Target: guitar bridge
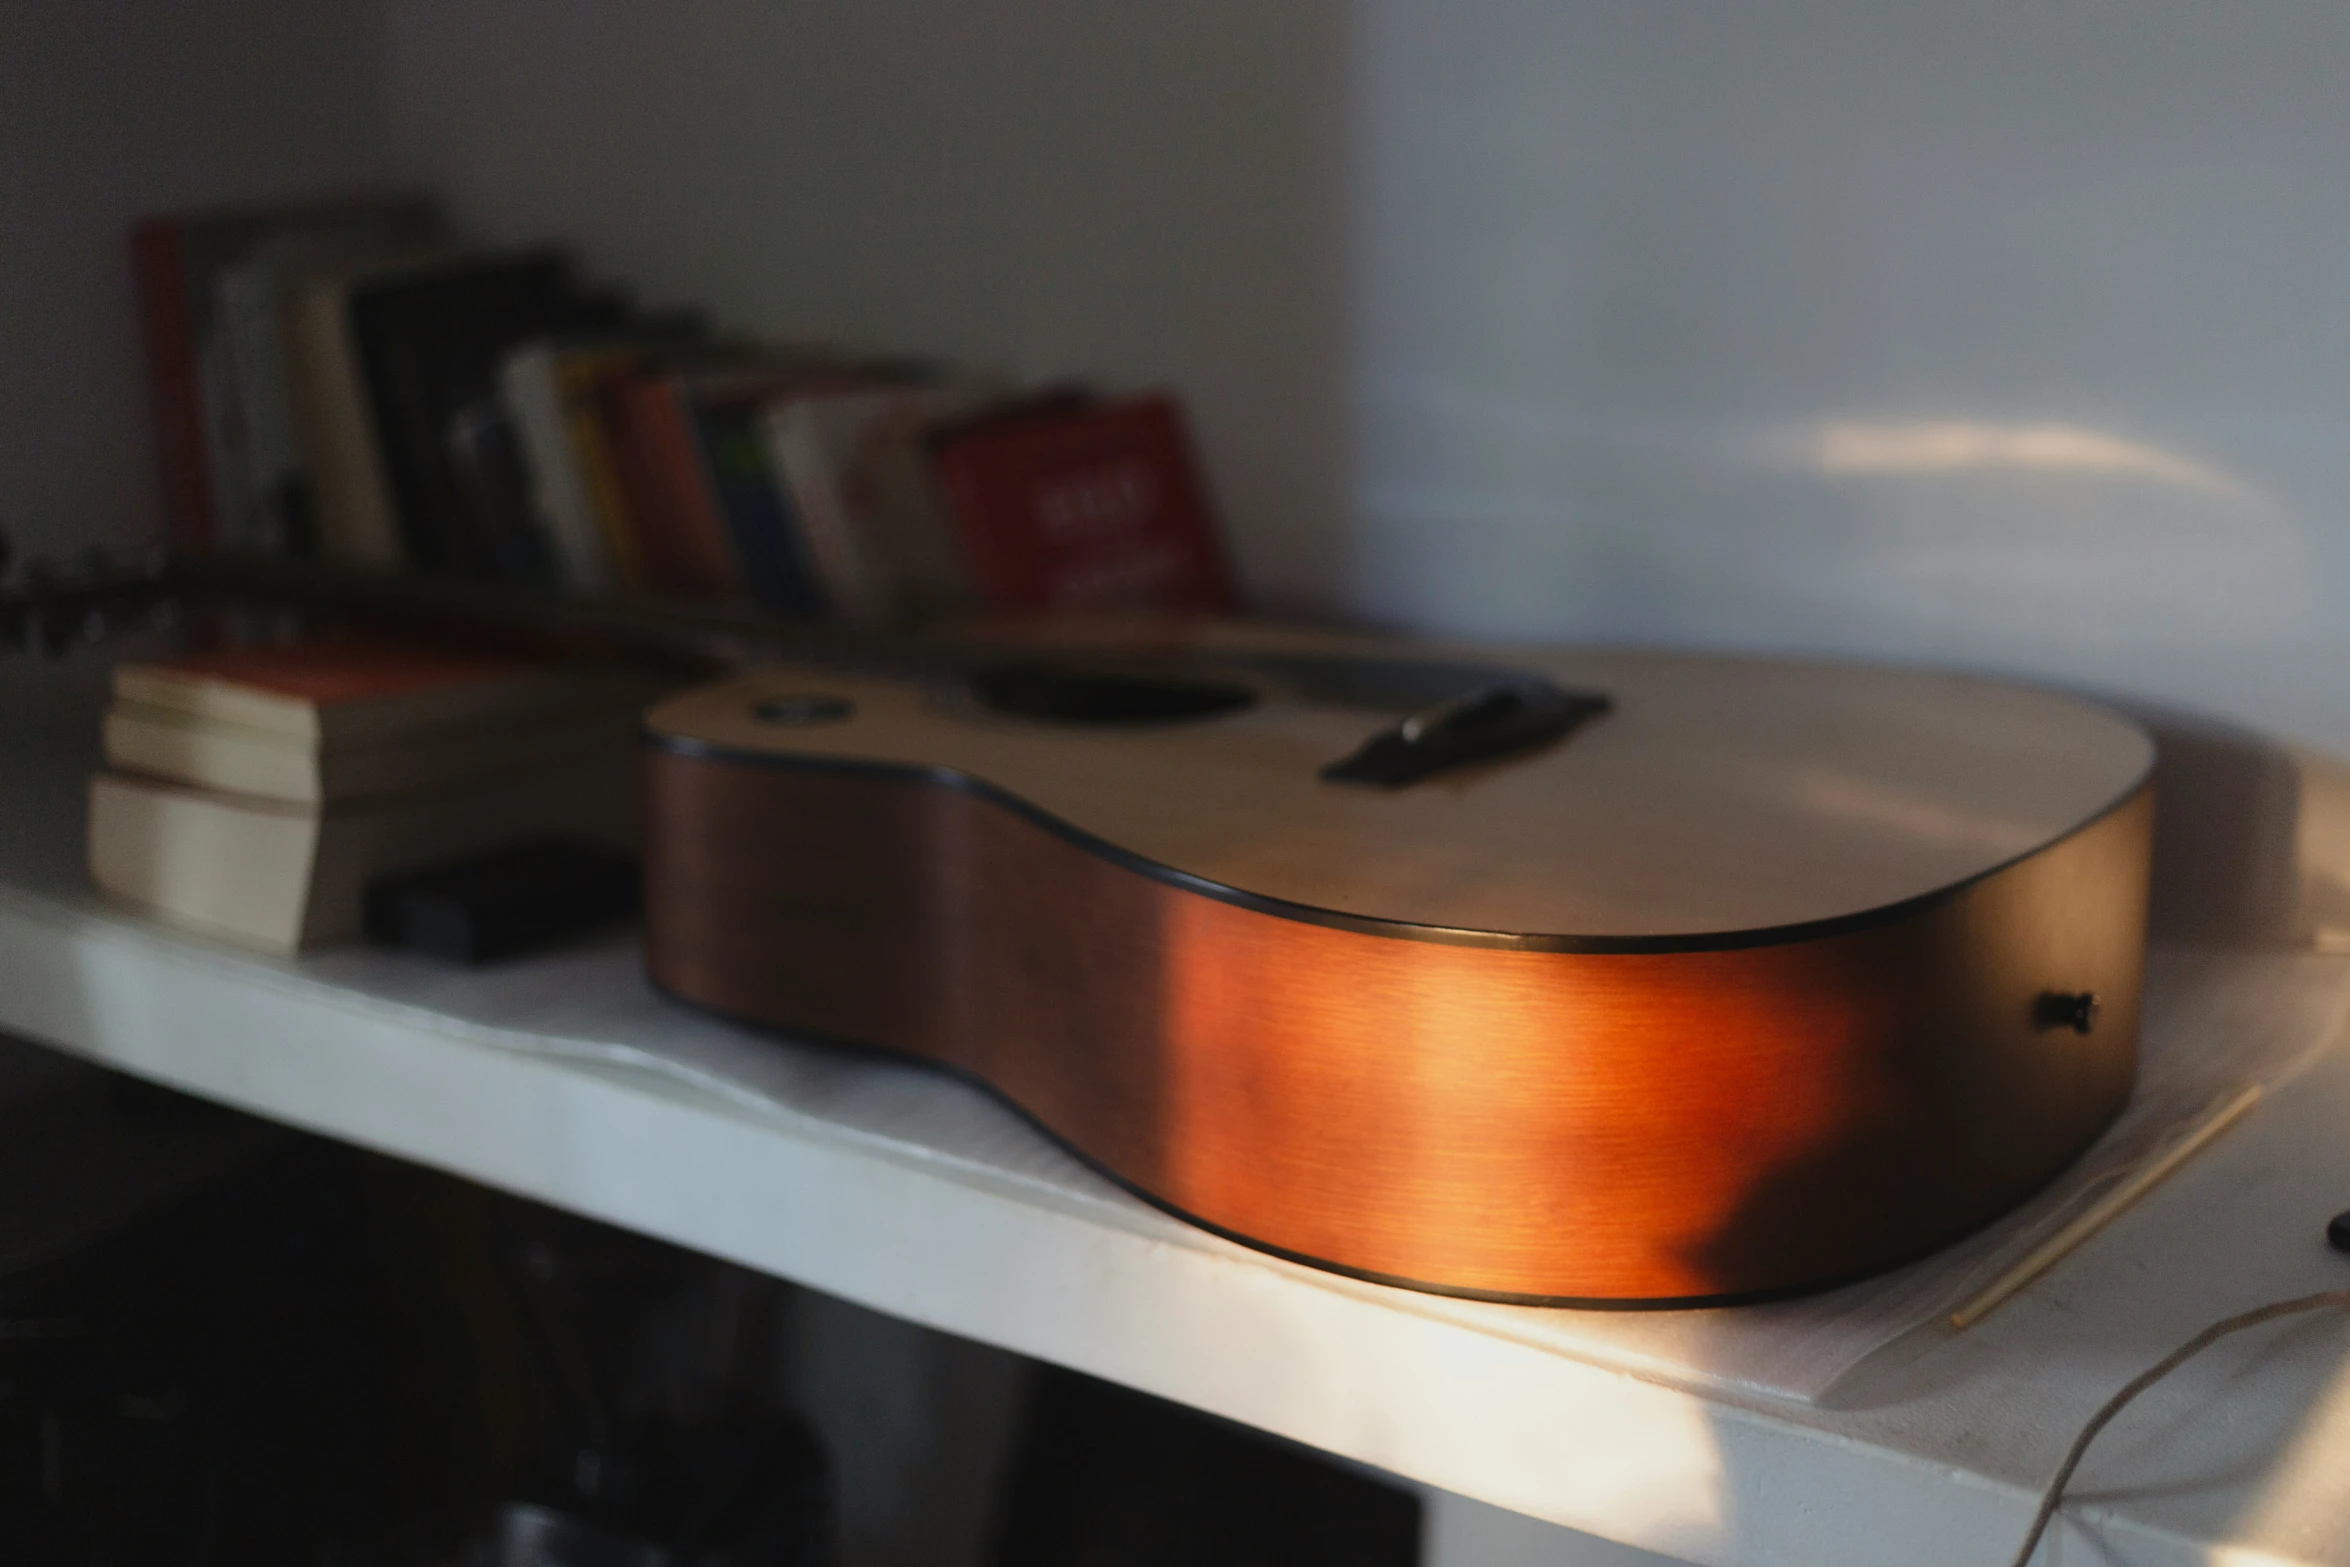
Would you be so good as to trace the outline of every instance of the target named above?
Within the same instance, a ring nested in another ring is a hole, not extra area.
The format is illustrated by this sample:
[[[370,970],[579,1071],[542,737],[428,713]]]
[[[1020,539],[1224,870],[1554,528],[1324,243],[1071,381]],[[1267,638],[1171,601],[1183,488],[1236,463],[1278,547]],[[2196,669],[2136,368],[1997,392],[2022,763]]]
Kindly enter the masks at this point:
[[[1555,741],[1613,708],[1607,694],[1556,687],[1547,682],[1525,681],[1492,685],[1424,708],[1368,739],[1356,750],[1320,770],[1322,780],[1380,788],[1401,788],[1453,767],[1530,750]]]

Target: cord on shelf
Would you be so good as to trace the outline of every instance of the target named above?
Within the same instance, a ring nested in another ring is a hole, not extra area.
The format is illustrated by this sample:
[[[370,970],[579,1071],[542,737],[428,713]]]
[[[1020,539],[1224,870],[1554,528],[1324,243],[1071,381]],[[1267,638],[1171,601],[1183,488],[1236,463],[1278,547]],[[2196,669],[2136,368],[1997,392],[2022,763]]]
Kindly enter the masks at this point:
[[[2096,1435],[2141,1393],[2220,1339],[2282,1317],[2327,1308],[2350,1309],[2350,1289],[2327,1291],[2272,1303],[2214,1323],[2123,1387],[2087,1421],[2049,1485],[2012,1567],[2027,1567],[2060,1504],[2066,1487]]]

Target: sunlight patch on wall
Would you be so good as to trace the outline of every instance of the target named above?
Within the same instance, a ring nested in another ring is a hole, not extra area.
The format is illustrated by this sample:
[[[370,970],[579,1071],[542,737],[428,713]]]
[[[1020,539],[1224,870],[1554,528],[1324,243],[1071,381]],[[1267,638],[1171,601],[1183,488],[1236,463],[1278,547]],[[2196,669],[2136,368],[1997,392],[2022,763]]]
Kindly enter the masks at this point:
[[[1825,477],[1869,475],[1932,476],[1997,473],[2044,474],[2143,482],[2178,488],[2265,509],[2271,505],[2257,489],[2215,467],[2179,453],[2070,423],[2004,424],[1957,420],[1890,422],[1832,420],[1821,423],[1803,443],[1810,466]]]

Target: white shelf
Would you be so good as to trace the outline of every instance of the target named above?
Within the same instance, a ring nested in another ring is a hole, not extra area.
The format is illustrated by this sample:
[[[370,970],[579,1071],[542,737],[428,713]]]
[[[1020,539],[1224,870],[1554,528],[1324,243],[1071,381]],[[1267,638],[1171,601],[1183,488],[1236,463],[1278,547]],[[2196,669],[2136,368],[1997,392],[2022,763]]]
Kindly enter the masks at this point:
[[[2072,1430],[2115,1386],[2214,1316],[2278,1296],[2350,1284],[2350,1260],[2323,1249],[2323,1220],[2350,1202],[2350,1057],[2338,1050],[2151,1199],[1967,1336],[1934,1340],[1821,1407],[1674,1381],[1658,1369],[1726,1319],[1720,1313],[1624,1320],[1578,1341],[1575,1317],[1453,1302],[1343,1280],[1253,1254],[1174,1221],[1099,1180],[978,1091],[926,1071],[755,1036],[666,1005],[643,985],[630,940],[474,975],[362,950],[282,963],[208,944],[109,909],[88,890],[80,866],[81,799],[95,709],[87,681],[18,671],[0,681],[0,1027],[164,1083],[730,1258],[893,1314],[1163,1395],[1448,1489],[1630,1544],[1710,1563],[1978,1565],[2006,1560]],[[2319,1319],[2221,1349],[2147,1398],[2092,1454],[2066,1515],[2098,1531],[2111,1561],[2350,1563],[2350,1327]]]

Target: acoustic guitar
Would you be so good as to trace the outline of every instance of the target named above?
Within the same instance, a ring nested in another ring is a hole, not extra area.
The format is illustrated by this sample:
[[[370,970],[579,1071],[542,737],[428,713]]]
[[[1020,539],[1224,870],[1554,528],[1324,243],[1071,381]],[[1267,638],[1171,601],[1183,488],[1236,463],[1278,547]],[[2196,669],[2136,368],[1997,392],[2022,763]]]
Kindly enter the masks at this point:
[[[1927,1252],[1988,1221],[2050,1179],[2114,1117],[2133,1085],[2149,872],[2153,744],[2134,723],[2078,699],[1986,680],[1853,665],[1618,651],[1463,657],[1348,639],[1217,629],[998,648],[943,669],[876,672],[785,661],[667,700],[648,714],[647,965],[670,996],[751,1024],[898,1053],[972,1078],[1134,1193],[1239,1242],[1317,1266],[1422,1290],[1538,1304],[1666,1305],[1748,1299],[1847,1281]]]

